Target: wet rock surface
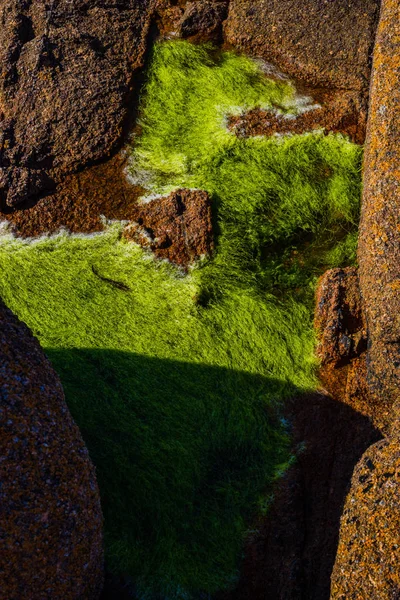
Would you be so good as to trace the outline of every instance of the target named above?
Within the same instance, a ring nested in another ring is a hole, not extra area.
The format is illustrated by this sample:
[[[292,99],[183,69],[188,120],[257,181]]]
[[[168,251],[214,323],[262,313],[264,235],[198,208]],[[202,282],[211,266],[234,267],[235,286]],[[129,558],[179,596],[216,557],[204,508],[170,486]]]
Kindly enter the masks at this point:
[[[365,136],[365,124],[359,121],[358,107],[351,92],[338,94],[317,89],[302,90],[317,101],[316,107],[293,118],[256,108],[240,116],[233,116],[228,119],[228,127],[240,137],[251,137],[261,135],[269,135],[300,134],[317,130],[324,130],[327,134],[331,132],[348,135],[353,142],[363,144]]]
[[[173,192],[167,197],[155,199],[148,203],[139,205],[136,222],[129,224],[125,229],[124,234],[126,238],[137,242],[144,247],[149,247],[157,257],[167,259],[174,263],[186,268],[202,256],[210,255],[214,247],[213,238],[211,202],[206,191],[182,189]]]
[[[361,598],[379,600],[400,599],[400,573],[399,569],[400,547],[400,441],[397,435],[371,446],[363,456],[353,473],[351,489],[347,499],[341,522],[340,541],[332,577],[331,600],[355,600]]]
[[[361,414],[370,417],[377,427],[383,427],[385,422],[382,416],[382,407],[374,405],[368,393],[366,355],[367,357],[367,331],[364,316],[362,310],[357,267],[351,267],[343,269],[334,269],[327,272],[319,280],[316,297],[315,327],[317,332],[318,342],[316,352],[320,361],[319,376],[321,381],[325,388],[332,397],[350,406]]]
[[[0,87],[0,191],[3,203],[13,206],[55,186],[64,176],[106,156],[120,144],[138,69],[143,65],[153,0],[125,0],[117,4],[108,0],[55,0],[45,3],[28,0],[5,0],[0,7],[0,62],[1,66]]]
[[[344,130],[360,143],[365,135],[371,62],[370,58],[372,51],[379,12],[379,0],[306,0],[302,2],[295,0],[261,0],[256,3],[246,0],[231,0],[228,17],[224,25],[224,38],[226,43],[253,56],[260,57],[276,65],[291,77],[314,90],[313,95],[317,97],[325,92],[325,114],[323,118],[332,130]]]
[[[177,2],[173,0],[158,0],[157,5],[157,23],[161,35],[166,38],[175,36],[197,42],[212,41],[219,44],[222,40],[222,25],[227,16],[228,10],[229,0],[181,0]]]
[[[103,580],[102,517],[95,472],[80,434],[67,408],[60,382],[36,340],[25,325],[17,320],[11,312],[0,301],[0,426],[1,430],[0,493],[0,600],[19,600],[23,598],[38,598],[52,600],[95,600],[100,596]]]
[[[44,197],[21,210],[10,209],[0,214],[4,220],[8,222],[15,235],[27,238],[57,232],[61,228],[65,228],[74,233],[88,233],[104,231],[106,221],[116,219],[127,222],[124,234],[125,237],[153,251],[157,257],[167,259],[185,269],[203,255],[211,255],[214,245],[211,202],[207,193],[200,190],[178,190],[166,197],[143,203],[139,201],[145,190],[140,187],[131,185],[126,178],[127,157],[119,154],[107,162],[69,176],[59,185],[56,193]]]
[[[374,66],[371,87],[371,101],[364,164],[364,183],[358,259],[360,267],[360,286],[369,334],[370,344],[368,352],[368,378],[369,390],[376,403],[381,403],[390,423],[393,418],[389,407],[395,406],[394,416],[398,419],[399,412],[400,372],[400,253],[399,236],[400,174],[398,162],[398,151],[400,140],[400,88],[398,76],[400,49],[400,7],[398,2],[387,0],[382,3],[382,11],[374,55]]]

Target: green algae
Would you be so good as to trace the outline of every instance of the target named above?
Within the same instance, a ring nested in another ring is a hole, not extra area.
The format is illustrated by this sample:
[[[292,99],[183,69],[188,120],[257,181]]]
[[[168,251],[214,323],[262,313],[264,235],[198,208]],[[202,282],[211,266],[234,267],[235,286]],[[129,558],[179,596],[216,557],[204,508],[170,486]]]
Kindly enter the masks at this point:
[[[0,294],[8,306],[36,333],[61,377],[69,406],[96,464],[104,511],[107,560],[114,572],[132,575],[140,598],[195,599],[228,586],[234,580],[247,523],[271,490],[272,482],[289,461],[287,429],[279,415],[283,400],[316,388],[312,304],[316,278],[326,267],[341,266],[354,262],[361,181],[360,171],[361,149],[342,137],[319,133],[288,137],[238,139],[225,128],[225,116],[239,107],[267,106],[288,114],[298,111],[293,87],[288,82],[267,80],[256,62],[231,54],[216,54],[211,48],[178,42],[156,44],[141,107],[141,136],[135,140],[132,158],[132,176],[145,178],[153,194],[184,186],[204,188],[212,195],[217,236],[215,254],[197,265],[188,275],[121,238],[121,225],[113,224],[105,233],[86,237],[63,234],[31,242],[0,236]],[[113,287],[107,279],[121,283]]]

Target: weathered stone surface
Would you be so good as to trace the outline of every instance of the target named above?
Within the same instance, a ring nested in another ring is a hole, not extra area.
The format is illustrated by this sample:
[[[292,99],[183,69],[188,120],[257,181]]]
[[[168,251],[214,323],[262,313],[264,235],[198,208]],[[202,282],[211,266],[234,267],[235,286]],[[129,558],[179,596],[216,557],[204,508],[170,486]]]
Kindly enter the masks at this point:
[[[231,0],[224,32],[227,41],[242,50],[270,61],[290,75],[303,80],[315,87],[324,87],[360,90],[368,86],[370,73],[369,56],[373,46],[379,0],[304,0],[300,2],[293,0]]]
[[[210,198],[205,191],[181,189],[173,192],[167,198],[158,198],[146,204],[139,205],[136,221],[125,228],[125,237],[141,244],[142,246],[151,248],[159,258],[165,258],[185,268],[202,256],[208,255],[212,252],[213,246],[212,215]]]
[[[319,377],[325,388],[332,397],[350,406],[363,415],[371,417],[378,428],[386,425],[381,402],[377,406],[368,395],[366,358],[367,344],[367,330],[362,310],[357,268],[351,267],[343,269],[333,269],[325,273],[319,280],[316,297],[315,326],[317,332],[318,342],[316,353],[320,361]]]
[[[400,378],[400,246],[399,242],[400,228],[400,180],[399,157],[400,131],[400,93],[399,70],[400,44],[400,4],[394,0],[383,0],[381,16],[374,55],[369,121],[364,163],[364,185],[358,258],[359,262],[360,285],[369,334],[368,367],[369,392],[387,413],[389,423],[394,419],[388,409],[395,404],[395,418],[399,418]]]
[[[244,114],[237,116],[231,116],[228,120],[228,127],[240,137],[248,137],[262,135],[302,134],[310,131],[323,129],[327,133],[332,132],[347,135],[356,143],[363,143],[365,136],[365,126],[359,122],[359,102],[354,100],[354,92],[333,93],[329,91],[310,90],[310,95],[315,101],[316,107],[289,119],[282,115],[278,115],[272,111],[255,108]]]
[[[276,65],[287,74],[311,88],[316,97],[321,88],[330,90],[331,98],[322,98],[326,106],[326,121],[332,120],[330,113],[335,113],[334,121],[339,125],[338,130],[343,129],[343,124],[353,138],[360,142],[364,141],[367,112],[367,101],[370,72],[370,56],[373,46],[379,10],[379,0],[282,0],[231,0],[228,18],[225,22],[224,35],[226,43],[254,56],[260,57]]]
[[[45,3],[28,0],[5,0],[0,8],[0,193],[9,206],[15,205],[47,189],[51,189],[62,177],[104,157],[120,143],[137,71],[143,64],[151,13],[154,0],[126,0],[116,3],[109,0],[55,0]]]
[[[0,560],[0,600],[20,600],[24,598],[51,600],[96,600],[99,596],[103,580],[102,517],[99,496],[94,470],[78,429],[67,408],[60,382],[36,340],[25,325],[17,320],[11,312],[0,302]]]
[[[161,35],[165,37],[176,36],[183,38],[188,38],[194,41],[209,41],[220,42],[222,39],[222,23],[227,18],[229,0],[180,0],[177,2],[173,0],[158,0],[157,7],[157,21]]]
[[[400,443],[399,437],[395,436],[377,443],[367,450],[358,464],[353,475],[351,489],[347,499],[341,522],[340,540],[335,565],[332,576],[331,599],[336,600],[394,600],[400,598]]]

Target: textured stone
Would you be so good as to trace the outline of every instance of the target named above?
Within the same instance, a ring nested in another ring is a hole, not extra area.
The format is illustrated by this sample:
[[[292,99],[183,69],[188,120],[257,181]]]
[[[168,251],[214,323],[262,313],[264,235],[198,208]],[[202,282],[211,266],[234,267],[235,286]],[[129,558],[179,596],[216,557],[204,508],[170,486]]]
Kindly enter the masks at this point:
[[[176,36],[194,41],[209,41],[220,42],[222,39],[222,24],[227,16],[229,0],[196,0],[192,1],[184,0],[158,0],[157,5],[157,21],[160,32],[163,37],[167,37]]]
[[[316,296],[315,324],[318,340],[316,352],[320,362],[319,377],[325,388],[332,397],[348,405],[361,414],[371,417],[377,427],[385,427],[385,418],[382,412],[382,403],[376,405],[368,395],[366,358],[367,344],[367,333],[365,321],[361,306],[361,300],[357,269],[353,267],[343,269],[333,269],[325,273],[319,280]]]
[[[27,328],[0,301],[0,583],[0,600],[96,600],[101,592],[103,576],[102,517],[95,472],[80,434],[67,408],[60,382],[38,343]]]
[[[369,55],[373,46],[377,15],[379,8],[379,0],[304,0],[300,2],[293,0],[231,0],[224,32],[227,41],[242,50],[270,61],[293,77],[299,77],[313,86],[361,90],[368,84],[370,74]]]
[[[340,518],[354,467],[367,448],[382,437],[367,418],[350,407],[320,392],[296,397],[286,408],[286,418],[290,421],[295,461],[277,484],[267,515],[251,525],[251,533],[246,541],[245,554],[239,585],[233,593],[222,594],[217,600],[328,600],[330,587],[330,577],[335,559],[339,533]],[[368,595],[361,600],[371,600]]]
[[[400,441],[396,436],[375,444],[367,450],[354,471],[350,492],[347,499],[341,522],[340,538],[335,566],[332,575],[331,600],[397,600],[400,596]]]
[[[0,189],[2,200],[11,206],[52,188],[62,177],[106,156],[120,143],[138,70],[143,64],[153,0],[126,0],[116,3],[108,0],[52,0],[46,3],[29,0],[3,0],[0,9]]]
[[[210,254],[214,248],[213,239],[211,202],[207,193],[200,190],[181,189],[171,193],[168,197],[156,199],[148,203],[139,205],[137,220],[126,227],[125,236],[130,239],[152,249],[158,258],[165,258],[185,268],[199,258]]]
[[[357,141],[362,142],[365,134],[370,73],[370,57],[373,46],[379,10],[379,0],[282,0],[231,0],[227,19],[224,28],[224,36],[226,43],[254,56],[262,58],[274,64],[290,76],[311,88],[315,97],[321,96],[326,108],[325,121],[337,124],[337,130],[345,128]],[[331,97],[325,97],[328,89]]]
[[[395,0],[384,0],[374,54],[370,110],[364,164],[364,186],[358,255],[359,265],[360,286],[369,334],[368,365],[369,392],[386,413],[388,424],[394,420],[389,408],[396,404],[394,415],[399,417],[400,377],[400,246],[399,242],[400,228],[400,180],[399,157],[400,133],[400,84],[399,77],[400,55],[400,4]]]

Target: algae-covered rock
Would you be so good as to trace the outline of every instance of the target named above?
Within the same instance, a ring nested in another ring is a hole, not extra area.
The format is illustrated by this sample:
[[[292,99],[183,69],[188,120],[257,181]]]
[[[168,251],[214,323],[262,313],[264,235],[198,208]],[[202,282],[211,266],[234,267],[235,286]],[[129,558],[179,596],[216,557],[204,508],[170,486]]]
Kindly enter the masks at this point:
[[[95,472],[80,434],[67,408],[60,381],[36,340],[25,325],[17,320],[11,312],[0,302],[0,523],[0,600],[19,600],[23,598],[50,600],[96,600],[99,596],[103,581],[102,516]]]

